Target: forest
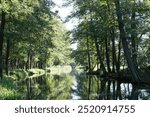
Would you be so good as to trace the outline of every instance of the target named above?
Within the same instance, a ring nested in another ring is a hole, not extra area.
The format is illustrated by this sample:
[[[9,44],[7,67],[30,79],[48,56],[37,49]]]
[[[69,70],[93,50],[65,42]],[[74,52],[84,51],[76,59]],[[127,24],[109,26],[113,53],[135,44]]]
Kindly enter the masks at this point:
[[[145,99],[150,99],[150,0],[64,0],[64,3],[62,7],[67,7],[72,6],[73,8],[70,15],[67,16],[65,23],[73,19],[78,21],[78,25],[72,30],[67,30],[62,20],[58,14],[59,11],[52,11],[56,4],[51,0],[0,0],[0,93],[0,99],[70,99],[72,96],[71,92],[73,92],[82,99],[138,99],[140,90],[143,89],[148,93]],[[77,44],[77,49],[72,49],[71,46],[74,42]],[[76,80],[77,85],[75,89],[71,88]],[[65,72],[65,75],[61,76],[57,72]],[[66,75],[69,71],[71,75]],[[54,71],[57,74],[52,75]]]

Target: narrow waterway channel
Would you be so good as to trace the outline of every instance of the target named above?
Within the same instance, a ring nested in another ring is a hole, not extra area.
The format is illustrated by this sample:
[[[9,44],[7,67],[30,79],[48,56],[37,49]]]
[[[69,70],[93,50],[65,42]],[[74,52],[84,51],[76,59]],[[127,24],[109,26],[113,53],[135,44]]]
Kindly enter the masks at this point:
[[[105,81],[101,78],[95,75],[86,75],[86,73],[84,72],[72,71],[69,73],[63,73],[59,74],[55,73],[55,74],[48,73],[38,77],[26,78],[28,79],[18,82],[18,86],[17,91],[22,93],[23,95],[24,93],[24,99],[33,99],[38,100],[36,99],[53,100],[80,100],[78,99],[85,100],[128,100],[135,99],[133,100],[143,99],[145,100],[150,99],[150,87],[148,86],[142,86],[142,85],[134,87],[135,86],[130,83],[120,83],[114,80]]]

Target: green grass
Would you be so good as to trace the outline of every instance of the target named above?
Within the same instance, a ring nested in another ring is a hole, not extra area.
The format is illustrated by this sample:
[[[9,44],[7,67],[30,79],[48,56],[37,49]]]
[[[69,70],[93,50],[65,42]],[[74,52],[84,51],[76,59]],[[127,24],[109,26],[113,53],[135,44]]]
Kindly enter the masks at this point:
[[[16,99],[16,96],[15,93],[16,95],[15,90],[7,88],[9,87],[4,87],[0,86],[0,98],[1,100],[10,99]]]
[[[10,100],[21,99],[21,94],[17,93],[16,86],[14,79],[13,79],[10,77],[4,77],[0,82],[0,99],[3,100]]]
[[[15,70],[9,71],[9,75],[4,75],[3,79],[1,80],[0,81],[0,99],[3,100],[10,100],[21,99],[25,99],[26,97],[25,91],[24,93],[19,87],[21,86],[18,86],[18,82],[19,82],[25,79],[30,77],[29,74],[30,73],[32,73],[32,76],[37,75],[43,74],[45,73],[44,70],[36,69],[32,69],[28,71],[20,69]]]
[[[9,71],[9,75],[4,75],[4,76],[2,80],[0,80],[0,100],[10,100],[23,99],[27,99],[27,92],[26,83],[26,79],[31,78],[38,77],[46,73],[46,71],[41,69],[31,69],[27,71],[25,70],[18,69],[16,70]],[[69,86],[71,86],[72,80],[72,78],[62,79],[64,78],[59,79],[59,83],[55,78],[50,78],[49,81],[46,82],[49,84],[46,84],[42,85],[46,88],[48,88],[44,86],[46,85],[46,86],[48,85],[50,90],[53,92],[59,93],[57,94],[51,94],[51,92],[47,92],[49,96],[47,97],[43,97],[45,100],[45,98],[48,99],[54,97],[56,98],[53,99],[59,99],[68,98],[69,96],[70,95],[65,93],[67,92],[65,91],[70,92],[71,89],[66,84],[70,83],[69,84]],[[57,66],[50,69],[53,71],[53,74],[61,74],[70,73],[72,69],[71,68],[70,66]],[[38,94],[39,90],[37,87],[38,85],[32,90],[36,90],[36,94],[37,92]],[[44,88],[42,95],[43,95],[45,90]],[[63,94],[63,96],[62,96],[58,94]],[[58,96],[55,97],[55,95],[56,95]]]

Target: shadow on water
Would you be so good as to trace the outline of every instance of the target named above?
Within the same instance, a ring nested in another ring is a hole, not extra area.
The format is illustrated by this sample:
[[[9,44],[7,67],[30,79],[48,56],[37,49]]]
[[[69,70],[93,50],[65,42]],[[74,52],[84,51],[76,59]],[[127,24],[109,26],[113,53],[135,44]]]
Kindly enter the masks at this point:
[[[100,100],[149,100],[150,98],[150,86],[146,84],[140,84],[124,83],[114,80],[106,80],[95,75],[93,75],[79,74],[81,75],[77,77],[78,87],[77,93],[80,97],[80,99]]]
[[[115,80],[106,80],[99,77],[95,75],[87,75],[83,72],[79,73],[76,71],[72,71],[71,73],[65,74],[58,74],[60,75],[54,74],[47,74],[37,77],[28,78],[22,81],[18,82],[18,91],[25,95],[23,99],[31,99],[38,100],[36,99],[47,100],[68,100],[72,99],[91,100],[137,100],[141,99],[146,100],[150,99],[150,86],[142,84],[141,85],[137,85],[129,83],[122,83]]]

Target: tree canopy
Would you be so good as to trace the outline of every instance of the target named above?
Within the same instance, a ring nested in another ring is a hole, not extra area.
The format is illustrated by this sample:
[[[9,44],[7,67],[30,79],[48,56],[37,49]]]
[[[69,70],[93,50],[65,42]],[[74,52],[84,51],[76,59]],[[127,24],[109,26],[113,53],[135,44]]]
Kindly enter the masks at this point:
[[[69,63],[71,50],[71,46],[69,38],[69,35],[67,34],[67,30],[64,25],[60,18],[58,18],[56,13],[51,11],[51,10],[54,6],[54,5],[53,1],[49,0],[10,0],[12,1],[2,0],[4,1],[0,1],[0,22],[1,20],[0,27],[0,63],[0,73],[2,78],[2,70],[6,68],[6,73],[8,73],[8,69],[13,69],[20,68],[29,69],[35,67],[41,68],[45,68],[51,65],[65,64]]]
[[[136,82],[147,82],[148,80],[147,78],[143,79],[143,69],[149,69],[150,61],[148,52],[150,51],[149,45],[150,39],[149,28],[150,24],[149,20],[150,16],[149,9],[150,11],[150,2],[147,0],[128,0],[124,1],[118,0],[96,0],[92,1],[88,0],[71,0],[65,3],[68,4],[73,4],[74,10],[68,18],[77,18],[79,21],[79,25],[72,31],[73,35],[73,41],[78,42],[78,48],[74,51],[73,55],[78,63],[83,64],[83,65],[88,64],[89,71],[93,70],[97,64],[97,69],[101,69],[103,72],[103,74],[111,74],[112,72],[118,74],[122,71],[122,68],[127,68],[132,76],[132,80]]]

